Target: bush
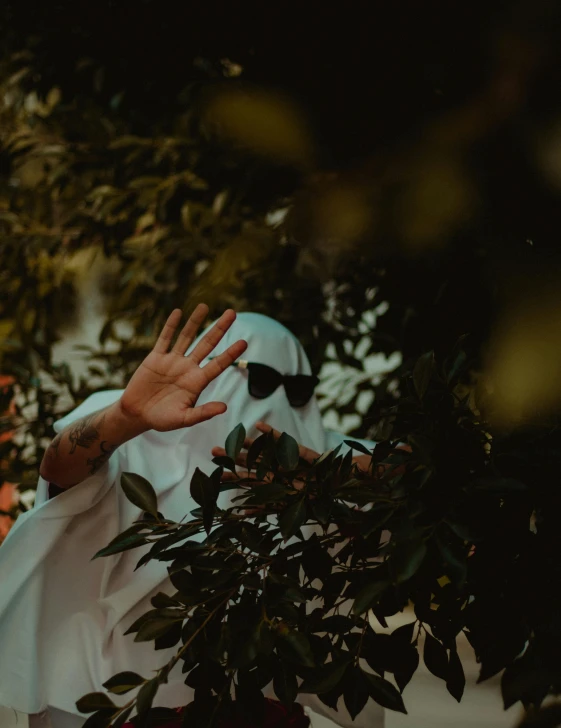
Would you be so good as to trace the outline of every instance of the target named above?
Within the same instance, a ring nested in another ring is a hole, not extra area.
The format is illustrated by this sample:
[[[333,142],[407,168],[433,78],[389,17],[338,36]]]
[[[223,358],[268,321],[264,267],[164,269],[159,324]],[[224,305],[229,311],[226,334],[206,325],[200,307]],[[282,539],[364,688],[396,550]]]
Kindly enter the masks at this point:
[[[174,594],[153,597],[152,609],[128,628],[138,641],[154,641],[155,647],[178,645],[177,655],[152,678],[114,676],[104,687],[116,693],[142,685],[137,699],[126,706],[147,717],[155,691],[177,661],[182,660],[186,684],[198,689],[186,713],[202,718],[205,726],[237,709],[258,724],[263,702],[261,691],[272,679],[277,697],[289,706],[300,692],[315,692],[325,704],[335,708],[341,695],[353,719],[371,698],[388,709],[406,712],[401,694],[422,660],[456,700],[461,700],[466,680],[455,642],[460,633],[466,634],[481,665],[480,681],[503,672],[502,689],[505,708],[520,700],[526,708],[539,707],[547,696],[558,692],[559,635],[558,494],[547,487],[548,478],[559,471],[561,458],[557,432],[525,432],[523,450],[519,433],[495,434],[477,407],[492,411],[492,398],[458,396],[458,381],[470,368],[461,346],[453,359],[441,363],[429,352],[402,382],[407,391],[386,414],[390,435],[375,446],[367,472],[353,464],[352,452],[329,451],[310,465],[299,459],[297,443],[286,433],[276,442],[271,434],[258,437],[247,454],[252,477],[220,486],[223,469],[231,470],[245,437],[241,424],[227,439],[227,457],[217,458],[211,476],[196,470],[190,492],[198,506],[186,523],[173,522],[157,511],[155,494],[147,481],[133,474],[123,476],[122,486],[128,498],[146,511],[144,517],[95,556],[106,556],[136,545],[153,544],[138,565],[154,559],[167,563]],[[388,635],[375,628],[412,603],[416,619]],[[237,489],[234,506],[223,510],[216,505],[220,490]],[[78,703],[85,712],[92,712],[101,698],[87,695]],[[419,635],[425,635],[423,656],[418,655]],[[204,542],[189,539],[206,530]],[[397,449],[399,442],[408,442],[411,451]],[[120,713],[107,710],[107,724]]]

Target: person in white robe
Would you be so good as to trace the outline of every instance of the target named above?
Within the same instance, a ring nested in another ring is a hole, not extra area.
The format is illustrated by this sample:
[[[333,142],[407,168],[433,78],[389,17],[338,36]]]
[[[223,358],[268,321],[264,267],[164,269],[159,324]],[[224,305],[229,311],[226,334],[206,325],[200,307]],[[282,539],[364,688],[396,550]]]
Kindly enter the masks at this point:
[[[177,647],[155,651],[152,642],[134,642],[134,636],[123,634],[138,617],[152,608],[150,600],[158,592],[174,593],[164,562],[151,561],[134,571],[147,546],[91,561],[94,554],[141,516],[141,510],[126,498],[119,482],[124,471],[138,473],[151,483],[157,494],[159,512],[178,521],[196,507],[190,495],[190,481],[196,467],[209,474],[213,469],[211,449],[224,443],[229,432],[241,421],[250,437],[260,435],[255,425],[259,420],[293,436],[299,443],[319,453],[342,442],[344,436],[325,432],[315,395],[302,406],[291,406],[284,385],[260,400],[249,393],[247,368],[232,365],[248,345],[245,360],[273,368],[283,375],[313,376],[303,347],[285,327],[268,317],[250,313],[235,315],[230,311],[196,340],[192,340],[208,309],[199,307],[172,345],[179,312],[172,314],[151,354],[132,377],[127,389],[97,392],[55,424],[54,454],[47,452],[33,509],[19,517],[0,549],[0,704],[30,715],[30,728],[81,728],[87,718],[76,709],[76,702],[83,694],[103,690],[102,684],[119,671],[133,670],[148,678],[175,654]],[[333,719],[338,725],[376,728],[383,727],[383,709],[371,701],[354,723],[340,701],[340,711],[334,712],[313,695],[300,695],[314,727],[319,714]],[[153,705],[174,708],[190,703],[194,692],[185,685],[180,663],[171,672],[167,683],[160,686]],[[90,468],[80,478],[69,468],[51,467],[58,479],[49,472],[48,457],[67,463],[76,455]],[[119,420],[109,417],[115,409],[132,417],[118,435]],[[50,481],[62,488],[57,496],[49,499]],[[233,494],[224,493],[218,505],[227,507]]]

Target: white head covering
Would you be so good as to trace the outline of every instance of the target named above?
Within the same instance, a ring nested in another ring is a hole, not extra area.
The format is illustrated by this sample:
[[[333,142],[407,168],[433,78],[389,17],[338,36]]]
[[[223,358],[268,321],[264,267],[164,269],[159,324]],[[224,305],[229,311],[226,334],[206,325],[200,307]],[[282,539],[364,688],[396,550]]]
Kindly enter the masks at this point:
[[[261,419],[293,436],[301,443],[322,453],[326,448],[326,436],[315,397],[303,409],[290,407],[283,386],[262,401],[248,395],[247,370],[231,367],[202,393],[199,402],[224,401],[229,406],[226,414],[191,428],[165,433],[151,431],[122,445],[96,474],[49,501],[47,483],[40,478],[34,509],[19,517],[0,549],[0,622],[0,703],[26,713],[38,713],[49,706],[76,715],[75,701],[86,693],[100,690],[103,683],[117,672],[133,669],[147,678],[174,654],[177,648],[155,651],[152,643],[135,643],[131,635],[123,636],[134,620],[151,608],[150,598],[160,591],[173,593],[165,563],[153,561],[133,571],[147,546],[91,561],[91,557],[140,516],[140,510],[126,499],[119,485],[122,472],[138,472],[150,481],[158,494],[158,507],[166,516],[178,520],[196,506],[189,494],[190,479],[197,466],[209,474],[213,469],[210,450],[215,445],[223,446],[228,433],[241,421],[250,436],[256,436],[255,423]],[[300,344],[286,328],[263,315],[242,313],[212,355],[217,355],[240,337],[249,342],[245,359],[274,367],[283,374],[311,374],[309,362]],[[155,705],[173,707],[185,704],[193,698],[178,665],[156,695]],[[57,433],[77,419],[117,401],[123,390],[96,393],[54,426]]]
[[[319,452],[325,451],[327,439],[316,400],[314,396],[304,408],[290,408],[283,386],[279,387],[269,398],[259,400],[249,396],[247,380],[248,371],[240,368],[231,367],[210,384],[200,396],[198,404],[213,401],[224,401],[228,407],[227,415],[217,417],[188,430],[178,430],[168,433],[148,432],[151,442],[164,442],[167,448],[173,442],[187,441],[192,449],[210,458],[210,448],[215,445],[223,446],[228,433],[242,421],[250,438],[260,434],[255,428],[255,422],[263,420],[280,431],[285,431],[294,436],[299,442]],[[235,322],[210,356],[217,356],[238,340],[245,339],[249,346],[242,359],[268,365],[285,375],[311,374],[310,364],[302,346],[289,330],[269,317],[254,313],[239,313]],[[71,422],[114,401],[122,394],[122,389],[93,395],[75,410],[55,424],[55,431],[63,429]],[[206,329],[190,348],[190,352],[209,329]],[[98,398],[92,410],[93,397]],[[201,367],[207,363],[208,359],[202,362]]]

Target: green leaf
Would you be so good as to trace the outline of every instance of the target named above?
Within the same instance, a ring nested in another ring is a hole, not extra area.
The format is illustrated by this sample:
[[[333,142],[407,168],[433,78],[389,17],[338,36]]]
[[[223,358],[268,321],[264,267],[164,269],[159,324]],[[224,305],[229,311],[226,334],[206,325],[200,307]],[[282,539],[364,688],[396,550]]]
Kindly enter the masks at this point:
[[[142,510],[149,513],[156,518],[158,517],[157,502],[157,496],[151,484],[143,477],[135,473],[124,472],[121,477],[121,486],[127,499]]]
[[[192,574],[185,570],[181,570],[170,574],[170,580],[172,584],[182,596],[191,596],[196,590],[196,585]]]
[[[552,664],[548,666],[542,661],[541,654],[527,650],[523,656],[508,664],[501,677],[501,690],[505,711],[519,701],[526,707],[536,702],[536,696],[543,695],[545,686],[559,685],[561,674],[559,667]]]
[[[221,480],[224,472],[223,467],[219,466],[211,473],[210,478],[212,490],[214,505],[216,505],[218,497],[221,491]]]
[[[253,633],[252,638],[254,640],[256,649],[259,654],[270,655],[274,647],[274,637],[268,624],[261,620],[257,625]]]
[[[422,355],[418,360],[413,371],[413,380],[416,392],[419,398],[422,400],[428,388],[434,368],[434,354],[432,351]]]
[[[145,682],[145,679],[136,673],[127,671],[116,674],[113,676],[102,685],[110,692],[116,694],[122,694],[128,692],[139,685]]]
[[[264,448],[267,443],[268,438],[266,433],[256,438],[252,443],[249,448],[247,454],[247,467],[248,471],[253,470],[256,463]]]
[[[341,615],[330,615],[318,622],[316,627],[313,630],[314,633],[323,632],[330,634],[337,633],[350,632],[352,627],[354,626],[354,621],[349,617]]]
[[[298,683],[297,678],[293,669],[279,659],[274,668],[273,683],[273,688],[276,696],[285,706],[289,706],[293,704],[296,698],[298,690]]]
[[[268,544],[268,539],[264,543],[265,535],[255,525],[249,522],[239,524],[239,539],[240,543],[257,553],[261,553],[264,555],[270,555],[270,547]],[[245,563],[243,567],[245,569]]]
[[[306,520],[306,502],[305,498],[299,498],[296,502],[286,508],[282,513],[279,520],[279,527],[285,541],[286,541],[297,533]]]
[[[424,661],[427,668],[432,674],[441,679],[446,680],[448,675],[448,658],[446,650],[443,645],[428,633],[426,633],[424,649]]]
[[[356,441],[350,440],[345,440],[344,443],[349,447],[360,452],[372,457],[373,451],[368,449],[365,445]]]
[[[122,727],[132,712],[134,706],[130,706],[130,707],[124,710],[113,722],[113,728],[122,728]]]
[[[394,651],[396,663],[394,673],[394,678],[401,693],[409,683],[416,671],[418,667],[420,660],[417,648],[414,644],[404,644],[402,641]],[[393,639],[395,633],[391,635]]]
[[[173,607],[178,606],[177,601],[173,598],[163,592],[159,592],[151,598],[151,603],[154,608],[158,608]]]
[[[205,474],[197,467],[191,479],[190,490],[191,495],[197,504],[202,507],[203,515],[203,524],[206,532],[209,533],[211,529],[216,508],[216,504],[219,493],[216,483],[213,479]]]
[[[226,455],[234,461],[235,461],[242,449],[246,436],[246,432],[242,423],[239,423],[230,433],[227,437],[225,444]]]
[[[352,608],[353,614],[357,615],[357,616],[374,607],[380,600],[383,594],[389,586],[389,582],[384,580],[377,580],[368,584],[360,590],[356,597]]]
[[[467,575],[467,554],[458,549],[454,549],[452,545],[443,543],[437,536],[435,540],[445,563],[446,569],[450,577],[452,582],[458,586],[458,588],[462,588],[465,583]]]
[[[322,497],[320,496],[311,501],[311,507],[313,515],[321,525],[327,525],[329,522],[334,503],[332,499],[328,497]]]
[[[351,661],[350,657],[343,659],[335,660],[313,671],[309,678],[305,679],[297,692],[304,693],[322,694],[333,690],[342,680]]]
[[[393,672],[396,662],[395,654],[399,652],[399,646],[392,642],[390,635],[384,634],[378,634],[372,631],[367,630],[362,640],[360,656],[365,659],[374,672],[381,676],[388,672]],[[356,645],[348,643],[349,649],[355,649]],[[347,634],[347,642],[349,636]]]
[[[380,705],[385,708],[402,713],[407,714],[402,698],[398,690],[388,681],[376,675],[365,672],[364,673],[369,683],[369,688],[370,696]]]
[[[278,502],[285,499],[287,494],[287,488],[282,484],[273,482],[255,486],[251,489],[246,504],[263,504],[273,502]]]
[[[273,472],[273,467],[268,459],[262,458],[257,466],[255,471],[257,481],[262,481],[266,479],[267,474]]]
[[[395,576],[396,582],[399,584],[403,583],[410,579],[419,569],[427,553],[427,547],[424,541],[408,541],[397,545],[391,557],[391,567]]]
[[[106,547],[97,552],[92,558],[92,560],[98,558],[116,554],[144,545],[148,542],[145,534],[132,533],[126,536],[124,532],[118,536]]]
[[[387,636],[387,641],[383,645],[383,651],[384,655],[389,655],[389,658],[383,666],[383,670],[376,669],[379,663],[369,662],[370,666],[379,674],[383,675],[386,671],[394,673],[398,687],[403,691],[402,682],[406,685],[411,678],[418,666],[419,660],[416,643],[411,643],[412,634],[415,622],[394,631],[391,635]],[[386,635],[376,635],[373,645],[376,648],[376,641],[386,638]],[[376,654],[381,651],[374,649],[374,653]],[[369,654],[365,655],[369,660]]]
[[[307,667],[314,667],[315,663],[309,642],[307,638],[303,633],[289,629],[288,631],[281,635],[281,639],[290,648],[290,652],[299,663]]]
[[[157,610],[153,610],[149,612],[142,615],[134,621],[132,625],[123,634],[126,635],[137,632],[141,625],[148,621],[151,617]]]
[[[312,580],[319,578],[324,583],[330,578],[334,564],[333,560],[326,549],[322,545],[319,541],[316,534],[313,534],[307,542],[301,556],[301,562],[307,576]]]
[[[162,618],[156,618],[148,621],[141,625],[134,639],[135,642],[142,642],[154,640],[164,635],[173,628],[177,621],[177,620]]]
[[[154,644],[154,650],[160,650],[170,648],[175,646],[180,641],[182,632],[183,620],[179,620],[174,622],[172,627],[166,633],[155,639]]]
[[[480,536],[473,530],[471,526],[454,521],[450,520],[446,520],[445,522],[449,527],[461,540],[466,541],[470,543],[474,543],[480,540]]]
[[[461,701],[464,691],[466,680],[462,664],[456,649],[450,651],[450,656],[446,684],[448,692],[459,702]]]
[[[80,698],[76,703],[76,707],[80,713],[91,713],[101,709],[110,708],[117,708],[109,696],[104,693],[98,692],[90,693]]]
[[[142,686],[139,691],[136,700],[136,708],[139,715],[146,713],[152,706],[153,701],[158,689],[158,678],[154,678]]]
[[[195,502],[202,507],[212,502],[212,490],[213,490],[209,476],[204,473],[197,467],[193,474],[190,485],[190,493]]]
[[[413,640],[414,633],[416,622],[414,621],[397,628],[391,633],[391,637],[393,641],[407,644],[411,644]]]
[[[318,695],[318,697],[323,704],[326,705],[333,710],[336,711],[338,710],[338,705],[339,699],[343,693],[342,685],[340,685],[335,689],[323,694]]]
[[[292,437],[286,433],[283,432],[277,441],[276,446],[276,455],[280,466],[286,470],[293,470],[298,466],[299,460],[299,449],[297,441]]]
[[[370,696],[370,686],[364,672],[358,667],[349,670],[346,676],[343,694],[345,704],[353,721],[356,717],[364,708]]]
[[[235,474],[236,474],[236,469],[234,461],[230,457],[226,456],[215,456],[212,460],[213,463],[221,467],[226,469]]]

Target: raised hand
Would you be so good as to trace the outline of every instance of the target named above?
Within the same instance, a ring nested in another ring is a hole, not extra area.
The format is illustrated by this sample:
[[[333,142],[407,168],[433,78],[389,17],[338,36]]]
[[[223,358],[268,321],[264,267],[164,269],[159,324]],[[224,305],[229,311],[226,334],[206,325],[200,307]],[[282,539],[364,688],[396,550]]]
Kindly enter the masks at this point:
[[[224,402],[211,402],[197,407],[197,401],[202,391],[243,353],[247,346],[245,341],[238,341],[203,367],[199,365],[217,346],[236,318],[234,311],[228,309],[189,355],[184,356],[208,314],[208,306],[201,304],[195,310],[172,345],[173,338],[181,320],[181,310],[174,310],[168,319],[153,349],[134,374],[121,397],[107,408],[90,413],[68,425],[53,441],[46,451],[40,466],[40,474],[47,482],[55,484],[64,489],[75,486],[98,471],[110,458],[114,451],[128,441],[150,430],[167,431],[192,426],[225,412],[227,408]]]
[[[147,429],[166,431],[192,426],[225,412],[228,406],[222,402],[210,402],[197,407],[197,401],[204,388],[233,363],[247,349],[247,342],[240,340],[233,344],[224,352],[201,368],[200,363],[212,352],[235,321],[236,315],[233,310],[227,310],[187,357],[185,354],[208,315],[208,306],[199,304],[179,334],[174,344],[172,342],[181,320],[181,312],[178,308],[171,313],[153,349],[133,375],[120,400],[121,409],[129,417],[137,419]]]
[[[239,475],[245,478],[250,477],[247,473],[247,452],[255,440],[248,438],[244,441],[243,448],[236,460],[236,464],[245,470]],[[299,445],[299,457],[310,464],[321,455],[305,446]],[[256,427],[261,433],[266,434],[272,431],[275,440],[279,438],[281,433],[266,423],[261,421],[256,423]],[[221,456],[225,456],[226,452],[224,448],[218,446],[213,448],[211,452],[214,457]],[[236,477],[227,470],[224,474],[224,481]]]
[[[236,464],[245,470],[238,473],[239,477],[245,478],[252,477],[247,472],[247,452],[254,440],[248,438],[244,443],[243,448],[236,460]],[[302,445],[299,445],[299,457],[311,465],[321,454],[313,450]],[[371,466],[371,457],[367,455],[354,456],[353,461],[361,471],[368,472]],[[257,422],[256,427],[260,432],[264,434],[272,432],[275,439],[279,438],[281,433],[273,428],[265,422]],[[214,447],[211,452],[214,457],[227,455],[225,449],[220,447]],[[226,481],[236,478],[232,472],[225,471],[223,475],[223,480]]]
[[[236,459],[236,464],[242,468],[235,474],[225,469],[221,478],[222,482],[227,482],[239,479],[256,479],[256,474],[248,472],[247,467],[247,452],[255,440],[248,438],[244,441],[242,450]],[[300,458],[311,464],[321,455],[305,446],[299,445],[299,454]],[[275,440],[279,438],[281,433],[264,422],[257,422],[256,427],[261,433],[266,434],[272,431]],[[225,449],[221,447],[214,447],[211,452],[214,457],[227,455]],[[294,480],[293,485],[295,489],[299,490],[304,487],[304,482],[299,480]],[[247,511],[249,513],[254,511]]]
[[[353,457],[353,462],[362,472],[369,472],[371,468],[372,459],[370,455],[362,454]],[[299,445],[299,457],[310,464],[320,456],[320,454],[309,448]],[[262,422],[258,422],[255,427],[262,433],[272,432],[275,439],[279,438],[281,434],[278,430],[276,430],[266,423]],[[410,451],[410,447],[406,445],[395,448]],[[247,440],[248,446],[250,446],[252,441]],[[218,448],[213,449],[214,455]],[[245,454],[239,454],[243,457]]]

